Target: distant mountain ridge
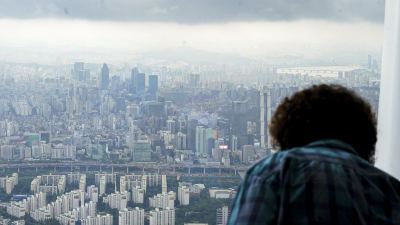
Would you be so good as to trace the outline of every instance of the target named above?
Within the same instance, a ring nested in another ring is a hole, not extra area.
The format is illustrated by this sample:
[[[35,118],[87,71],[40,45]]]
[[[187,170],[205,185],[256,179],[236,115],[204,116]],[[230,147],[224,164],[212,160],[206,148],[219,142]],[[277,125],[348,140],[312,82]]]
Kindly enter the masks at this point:
[[[232,56],[220,53],[213,53],[202,50],[180,50],[176,51],[160,51],[141,53],[144,58],[152,58],[158,60],[180,61],[185,62],[190,64],[205,65],[212,65],[224,63],[228,64],[229,63],[234,63],[237,65],[249,65],[253,60],[244,57],[236,56]]]

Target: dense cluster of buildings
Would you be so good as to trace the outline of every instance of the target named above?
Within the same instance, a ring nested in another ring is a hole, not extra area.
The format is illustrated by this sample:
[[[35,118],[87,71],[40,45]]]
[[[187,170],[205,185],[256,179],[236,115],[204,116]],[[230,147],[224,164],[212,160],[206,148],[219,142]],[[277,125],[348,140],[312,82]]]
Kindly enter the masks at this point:
[[[113,225],[113,216],[106,213],[98,212],[97,207],[99,200],[100,189],[102,189],[102,183],[113,183],[115,186],[115,192],[107,195],[103,195],[102,202],[107,204],[110,208],[119,210],[119,224],[128,225],[144,225],[144,218],[148,217],[150,224],[158,225],[165,224],[175,224],[175,206],[176,192],[172,191],[167,192],[167,182],[166,175],[152,174],[127,174],[120,177],[120,191],[116,191],[116,174],[112,173],[99,173],[95,174],[95,185],[86,186],[86,174],[81,174],[76,172],[65,175],[53,174],[37,176],[31,183],[33,195],[22,195],[14,196],[16,200],[7,206],[7,212],[11,215],[18,217],[22,217],[27,214],[38,222],[42,222],[48,219],[55,219],[64,225],[84,224],[101,225]],[[147,199],[149,206],[155,209],[147,212],[137,207],[131,208],[128,207],[128,202],[132,200],[135,203],[144,203],[144,197],[147,187],[155,187],[157,186],[161,188],[163,192]],[[201,184],[181,183],[180,188],[186,187],[199,195],[204,186]],[[65,193],[65,183],[79,183],[79,189]],[[53,195],[57,195],[56,201],[48,203],[46,198],[47,194]],[[18,182],[18,174],[14,173],[12,177],[5,178],[5,180],[13,178],[13,182]]]
[[[4,163],[14,160],[34,162],[39,161],[69,162],[80,161],[99,161],[103,163],[154,162],[162,164],[199,164],[218,167],[244,164],[248,165],[271,153],[272,148],[268,128],[271,118],[280,102],[297,91],[314,84],[327,83],[341,84],[353,90],[369,102],[376,113],[378,109],[379,90],[378,64],[369,57],[367,68],[355,70],[342,69],[278,68],[265,62],[253,62],[249,67],[233,70],[231,65],[167,67],[163,66],[145,66],[138,64],[135,68],[126,64],[122,67],[104,64],[96,65],[77,62],[69,66],[68,70],[58,68],[0,65],[0,160]],[[166,224],[175,224],[175,200],[179,200],[180,205],[189,205],[192,198],[198,198],[205,185],[180,182],[177,190],[168,190],[166,175],[156,174],[130,174],[120,177],[119,184],[120,190],[104,196],[108,182],[117,186],[116,173],[99,173],[95,175],[95,185],[87,186],[86,174],[72,173],[64,175],[51,174],[38,176],[31,181],[32,196],[28,196],[22,201],[10,204],[6,209],[11,215],[22,217],[27,213],[38,222],[52,218],[64,225],[78,224],[105,225],[112,224],[113,216],[97,212],[96,206],[100,199],[114,209],[119,210],[119,225],[144,224],[144,219],[147,215],[151,225]],[[210,196],[214,198],[233,198],[236,193],[234,189],[209,188]],[[8,177],[0,177],[0,187],[11,193],[14,186],[18,184],[18,173]],[[217,224],[226,224],[229,213],[228,207],[222,207],[217,213]],[[141,204],[148,201],[153,210],[146,212],[142,209],[127,207],[128,200]],[[161,186],[162,192],[145,200],[146,188]],[[79,183],[79,189],[66,193],[66,184],[75,182]],[[45,194],[58,195],[57,200],[47,204]]]
[[[66,184],[66,176],[64,175],[55,175],[49,174],[51,175],[46,175],[38,176],[32,180],[31,185],[31,190],[34,194],[42,192],[46,193],[55,194],[61,194],[65,192]]]
[[[172,191],[171,191],[167,193],[166,192],[160,193],[154,196],[149,198],[149,206],[152,207],[165,209],[169,208],[173,209],[174,207],[174,202],[176,198],[176,193]]]
[[[81,190],[76,190],[57,196],[57,199],[53,202],[47,204],[45,192],[41,192],[34,195],[27,195],[22,197],[21,201],[11,203],[7,208],[7,212],[11,215],[18,217],[23,217],[27,212],[34,220],[43,222],[48,219],[57,219],[61,224],[68,225],[75,224],[75,221],[93,221],[85,224],[102,225],[112,225],[112,216],[108,214],[96,214],[96,202],[92,201],[85,203],[85,199],[97,200],[99,196],[94,196],[93,193],[97,189],[90,186],[87,193]]]
[[[1,160],[41,160],[72,161],[83,158],[87,160],[121,162],[144,162],[202,164],[213,166],[243,164],[250,164],[270,153],[271,147],[267,126],[277,106],[286,97],[297,91],[314,84],[325,83],[337,83],[351,88],[367,100],[377,112],[379,93],[379,78],[375,64],[370,60],[366,69],[339,71],[332,69],[277,68],[262,62],[253,63],[246,69],[233,71],[229,65],[208,67],[193,66],[184,68],[150,67],[139,65],[132,69],[126,64],[122,67],[109,66],[105,64],[94,67],[78,61],[66,72],[60,73],[53,69],[45,70],[15,66],[6,71],[1,69],[0,86],[0,124]]]

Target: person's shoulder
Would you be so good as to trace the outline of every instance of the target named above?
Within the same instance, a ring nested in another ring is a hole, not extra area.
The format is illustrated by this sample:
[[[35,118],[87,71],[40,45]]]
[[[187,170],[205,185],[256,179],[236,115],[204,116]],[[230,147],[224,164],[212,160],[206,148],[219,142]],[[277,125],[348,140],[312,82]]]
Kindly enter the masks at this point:
[[[324,161],[328,163],[338,164],[342,164],[354,167],[360,165],[365,168],[371,165],[367,162],[363,160],[359,160],[351,154],[338,149],[330,148],[319,147],[315,148],[303,147],[299,147],[283,151],[279,151],[263,158],[250,167],[246,174],[248,175],[263,176],[268,176],[277,173],[281,171],[284,164],[291,163],[303,163],[309,161]]]
[[[272,154],[264,157],[258,161],[254,164],[247,170],[246,175],[255,176],[267,176],[279,172],[283,158],[290,153],[288,152],[290,151],[279,151],[277,152]]]

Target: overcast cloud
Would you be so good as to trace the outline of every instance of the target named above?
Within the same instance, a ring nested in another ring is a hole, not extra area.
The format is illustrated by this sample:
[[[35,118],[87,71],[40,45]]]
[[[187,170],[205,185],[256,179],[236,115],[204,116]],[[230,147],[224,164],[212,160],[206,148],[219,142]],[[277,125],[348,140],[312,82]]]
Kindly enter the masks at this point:
[[[335,22],[364,22],[382,23],[384,16],[384,0],[240,0],[123,0],[3,0],[0,4],[0,18],[31,19],[43,18],[74,19],[82,19],[100,21],[158,22],[168,22],[190,24],[263,21],[294,21],[307,19],[316,20],[323,20]]]

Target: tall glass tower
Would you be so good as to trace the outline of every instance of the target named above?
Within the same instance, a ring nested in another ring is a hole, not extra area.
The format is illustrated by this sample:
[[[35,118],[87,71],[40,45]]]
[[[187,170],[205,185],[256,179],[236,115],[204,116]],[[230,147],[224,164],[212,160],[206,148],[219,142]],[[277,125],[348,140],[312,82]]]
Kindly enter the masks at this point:
[[[109,84],[109,71],[108,66],[104,63],[101,69],[101,88],[102,90],[106,90]]]

